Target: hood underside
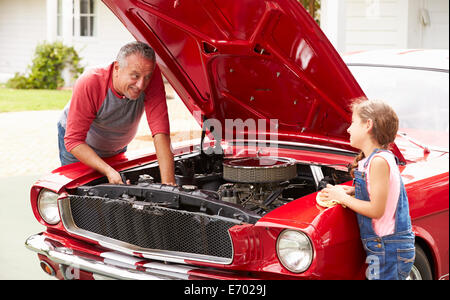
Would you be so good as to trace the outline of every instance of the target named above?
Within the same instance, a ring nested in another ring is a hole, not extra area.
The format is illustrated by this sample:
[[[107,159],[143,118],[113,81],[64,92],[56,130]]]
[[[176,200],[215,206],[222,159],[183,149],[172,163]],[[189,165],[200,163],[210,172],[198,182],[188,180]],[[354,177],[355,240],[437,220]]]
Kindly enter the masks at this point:
[[[126,0],[120,1],[102,0],[138,40],[148,43],[154,48],[158,58],[158,63],[164,75],[199,122],[204,118],[218,120],[222,126],[225,138],[226,120],[254,120],[257,127],[259,120],[265,120],[268,128],[256,128],[260,131],[269,131],[270,120],[276,120],[277,125],[271,129],[270,139],[305,142],[355,150],[349,146],[347,129],[351,121],[350,103],[353,98],[364,97],[363,92],[338,54],[314,21],[296,0],[194,0],[190,1],[138,0]]]

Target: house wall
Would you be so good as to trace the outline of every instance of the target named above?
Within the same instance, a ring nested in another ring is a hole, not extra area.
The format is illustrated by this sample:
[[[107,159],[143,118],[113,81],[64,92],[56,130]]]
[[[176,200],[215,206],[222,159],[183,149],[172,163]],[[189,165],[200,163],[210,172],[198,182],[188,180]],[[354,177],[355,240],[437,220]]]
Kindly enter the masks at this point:
[[[46,13],[45,6],[46,0],[24,0],[18,1],[0,0],[0,82],[4,82],[16,72],[25,72],[27,65],[31,64],[32,59],[36,45],[46,39]]]
[[[406,29],[404,17],[405,3],[403,0],[373,0],[369,1],[365,0],[347,0],[346,21],[345,28],[346,36],[345,51],[350,51],[370,49],[391,48],[404,48],[405,40],[404,36]]]
[[[82,64],[89,67],[104,66],[114,61],[115,58],[121,46],[127,43],[135,40],[134,38],[110,10],[100,1],[96,1],[97,15],[97,32],[95,37],[71,37],[63,40],[63,41],[73,45],[83,59]]]
[[[63,0],[63,15],[64,13],[62,36],[56,36],[56,16],[57,0],[0,0],[0,82],[5,82],[17,72],[25,73],[27,66],[31,64],[36,45],[45,41],[51,42],[59,39],[66,45],[74,46],[82,58],[81,64],[87,68],[107,65],[114,60],[120,47],[126,43],[135,40],[133,37],[113,14],[100,0],[95,1],[97,16],[96,22],[97,30],[95,37],[77,37],[72,35],[72,0]],[[64,78],[69,86],[72,82],[67,73]]]
[[[411,48],[432,48],[449,49],[449,0],[322,0],[321,25],[322,29],[340,53],[363,50],[394,48],[402,49]],[[424,18],[429,21],[424,22]]]
[[[108,8],[99,0],[95,0],[95,10],[96,14],[95,25],[95,35],[90,37],[73,35],[73,28],[74,24],[72,18],[73,4],[72,0],[63,0],[62,9],[62,32],[61,36],[57,36],[56,29],[56,21],[57,0],[47,0],[47,9],[48,13],[47,22],[49,28],[48,33],[48,41],[61,40],[64,44],[74,46],[81,58],[81,64],[87,69],[101,66],[105,66],[113,62],[121,46],[131,41],[135,40],[134,38]],[[65,85],[69,86],[73,85],[74,81],[69,73],[66,72],[62,74],[65,81]]]
[[[422,44],[429,48],[449,49],[449,0],[421,0],[424,2],[423,7],[428,11],[430,18],[429,24],[422,26],[423,31],[422,34]]]

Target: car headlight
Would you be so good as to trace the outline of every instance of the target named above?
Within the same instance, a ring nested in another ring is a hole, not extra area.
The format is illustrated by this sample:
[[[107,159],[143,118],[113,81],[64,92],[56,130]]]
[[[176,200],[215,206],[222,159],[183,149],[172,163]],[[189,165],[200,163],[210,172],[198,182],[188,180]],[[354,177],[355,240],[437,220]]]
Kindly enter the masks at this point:
[[[308,269],[312,261],[313,255],[313,249],[310,241],[306,234],[299,231],[291,230],[284,230],[279,236],[277,242],[277,254],[280,261],[284,267],[290,271],[295,273],[299,273],[303,272]]]
[[[60,218],[57,199],[58,199],[59,195],[47,189],[43,189],[39,194],[38,199],[38,210],[40,215],[45,222],[51,225],[54,225],[60,222]]]

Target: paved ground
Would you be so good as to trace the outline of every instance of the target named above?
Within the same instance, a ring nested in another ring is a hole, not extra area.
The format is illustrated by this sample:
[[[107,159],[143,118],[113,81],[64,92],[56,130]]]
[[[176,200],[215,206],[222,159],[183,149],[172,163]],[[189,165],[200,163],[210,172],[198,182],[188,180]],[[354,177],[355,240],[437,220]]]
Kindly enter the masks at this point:
[[[0,205],[1,203],[0,216],[0,280],[9,280],[34,279],[38,280],[45,279],[53,279],[40,269],[38,258],[36,254],[25,248],[24,243],[29,236],[44,231],[45,227],[36,221],[30,206],[29,195],[30,186],[41,176],[37,175],[35,176],[15,176],[0,178]]]
[[[30,188],[35,181],[59,166],[56,124],[61,111],[31,111],[26,112],[0,113],[0,254],[0,279],[52,279],[39,268],[37,255],[26,249],[24,245],[25,238],[44,230],[44,226],[38,223],[33,215],[30,205],[29,198]],[[174,96],[169,87],[168,94],[168,106],[171,128],[172,142],[199,137],[199,127],[178,97]],[[142,120],[136,137],[128,147],[129,151],[145,149],[153,150],[153,145],[145,116]]]

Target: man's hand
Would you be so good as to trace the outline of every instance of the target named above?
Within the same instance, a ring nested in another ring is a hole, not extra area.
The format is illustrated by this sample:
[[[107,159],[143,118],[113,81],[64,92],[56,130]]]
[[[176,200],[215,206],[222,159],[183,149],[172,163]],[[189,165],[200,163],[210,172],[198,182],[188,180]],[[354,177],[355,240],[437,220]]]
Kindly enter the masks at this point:
[[[112,168],[106,173],[108,174],[105,174],[108,179],[109,183],[116,184],[123,184],[123,183],[122,179],[120,175],[117,171]]]
[[[118,184],[124,184],[121,177],[119,173],[98,156],[92,148],[86,144],[80,144],[73,148],[71,152],[79,161],[92,168],[104,175],[108,178],[109,183]],[[127,185],[129,182],[127,179]]]

